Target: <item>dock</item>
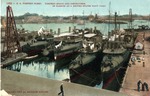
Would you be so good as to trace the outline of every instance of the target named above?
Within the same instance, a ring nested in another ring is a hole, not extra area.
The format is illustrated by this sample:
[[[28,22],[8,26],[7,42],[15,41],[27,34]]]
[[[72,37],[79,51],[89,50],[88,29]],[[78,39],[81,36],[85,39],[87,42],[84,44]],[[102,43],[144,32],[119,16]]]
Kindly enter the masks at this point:
[[[7,93],[12,95],[13,96],[58,96],[58,94],[60,91],[60,86],[62,82],[63,84],[64,96],[127,96],[126,94],[117,92],[110,91],[102,89],[95,88],[78,84],[62,81],[53,80],[51,79],[38,77],[30,75],[23,74],[16,72],[8,70],[2,69],[1,72],[1,89],[6,91]],[[60,94],[59,96],[61,96]]]
[[[138,92],[137,87],[137,82],[138,82],[140,78],[143,84],[144,81],[145,83],[146,81],[149,86],[150,89],[150,86],[150,59],[149,61],[150,57],[150,31],[147,31],[143,32],[139,32],[137,37],[141,37],[144,47],[144,49],[138,52],[138,51],[135,50],[134,49],[129,62],[129,66],[127,68],[125,76],[123,80],[122,87],[120,89],[120,93],[124,93],[128,95],[129,96],[150,96],[150,91],[146,91],[146,90],[144,91],[140,90],[140,92]],[[136,59],[134,63],[131,60],[132,57],[137,57],[141,59]],[[141,88],[142,90],[142,87]]]
[[[5,60],[1,62],[1,67],[5,67],[11,65],[16,62],[22,60],[20,59],[24,59],[27,55],[26,53],[19,52],[21,53],[16,53],[11,56],[13,57],[9,57],[5,59]]]

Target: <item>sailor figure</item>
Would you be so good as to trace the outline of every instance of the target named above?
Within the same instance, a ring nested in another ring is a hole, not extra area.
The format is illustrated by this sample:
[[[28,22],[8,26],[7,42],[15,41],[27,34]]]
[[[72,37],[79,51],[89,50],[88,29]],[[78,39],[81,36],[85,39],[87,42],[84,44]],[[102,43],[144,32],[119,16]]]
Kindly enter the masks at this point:
[[[140,91],[140,86],[142,83],[140,79],[137,83],[137,90]]]

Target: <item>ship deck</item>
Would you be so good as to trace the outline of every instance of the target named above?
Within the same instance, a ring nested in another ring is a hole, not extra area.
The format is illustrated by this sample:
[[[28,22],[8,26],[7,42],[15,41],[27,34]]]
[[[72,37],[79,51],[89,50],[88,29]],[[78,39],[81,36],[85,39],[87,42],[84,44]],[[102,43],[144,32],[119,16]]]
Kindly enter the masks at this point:
[[[72,49],[76,49],[79,45],[80,44],[68,44],[64,46],[63,45],[61,51],[64,51]]]
[[[49,43],[46,41],[37,41],[30,45],[31,46],[35,46],[35,47],[39,45],[45,45]]]
[[[93,61],[96,57],[95,55],[83,55],[85,56],[81,57],[80,56],[77,61],[80,61],[80,58],[81,58],[82,62],[82,64],[81,64],[78,62],[77,62],[74,64],[70,65],[69,69],[70,67],[70,69],[74,69],[84,66],[89,63]]]
[[[140,60],[136,60],[134,64],[133,64],[130,59],[129,64],[131,65],[127,67],[126,74],[123,81],[122,86],[122,88],[120,88],[120,92],[122,93],[126,93],[129,96],[150,96],[150,91],[142,91],[138,92],[137,89],[137,83],[140,78],[143,84],[143,82],[147,82],[147,83],[150,87],[150,73],[149,68],[150,70],[150,65],[149,61],[150,57],[149,58],[150,54],[150,41],[145,40],[144,43],[144,49],[143,51],[145,51],[145,54],[132,54],[131,57],[137,57],[137,56],[141,58]],[[146,31],[145,34],[145,38],[149,37],[150,39],[150,31]],[[141,38],[142,36],[144,33],[145,32],[141,32],[137,35],[141,35]],[[145,64],[143,63],[144,61],[145,63]],[[133,51],[135,51],[134,49]],[[144,52],[140,52],[142,53]],[[145,59],[142,59],[143,58]]]
[[[103,53],[108,54],[121,54],[125,52],[127,50],[125,49],[120,48],[118,49],[112,49],[114,50],[110,49],[107,49],[103,50]]]

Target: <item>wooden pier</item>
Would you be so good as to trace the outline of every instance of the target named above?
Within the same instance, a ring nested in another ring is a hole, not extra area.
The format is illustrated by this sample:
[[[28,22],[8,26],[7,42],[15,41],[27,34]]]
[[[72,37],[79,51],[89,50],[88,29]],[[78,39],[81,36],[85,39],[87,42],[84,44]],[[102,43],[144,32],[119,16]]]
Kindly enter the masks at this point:
[[[129,62],[129,66],[127,68],[125,76],[122,84],[122,88],[120,88],[120,92],[123,93],[127,94],[129,96],[150,96],[150,91],[144,91],[140,90],[140,92],[138,92],[137,87],[137,82],[138,82],[140,78],[143,84],[144,81],[145,83],[146,81],[149,86],[150,89],[150,70],[149,72],[150,68],[150,31],[147,31],[143,32],[139,32],[138,37],[141,37],[142,41],[144,45],[144,49],[139,51],[135,50],[133,50],[133,54],[132,54]],[[134,57],[139,58],[141,59],[136,59],[135,62],[132,62],[131,59],[132,58]],[[142,85],[140,88],[142,89]],[[148,40],[149,38],[149,42]]]

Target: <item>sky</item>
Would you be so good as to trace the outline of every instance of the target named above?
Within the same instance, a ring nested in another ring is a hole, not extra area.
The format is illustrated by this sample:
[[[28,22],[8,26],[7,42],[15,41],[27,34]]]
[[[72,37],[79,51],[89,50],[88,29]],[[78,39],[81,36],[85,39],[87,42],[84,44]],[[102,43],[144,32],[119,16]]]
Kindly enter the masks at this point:
[[[132,11],[132,14],[145,15],[149,15],[150,13],[150,0],[1,0],[1,14],[2,16],[6,16],[6,8],[9,4],[12,8],[15,16],[17,16],[22,15],[28,12],[31,13],[38,13],[39,15],[50,16],[63,16],[82,15],[87,15],[92,14],[92,15],[96,14],[101,15],[108,15],[109,13],[109,2],[111,2],[110,6],[110,10],[113,15],[115,11],[116,12],[120,15],[128,14],[131,7]]]

